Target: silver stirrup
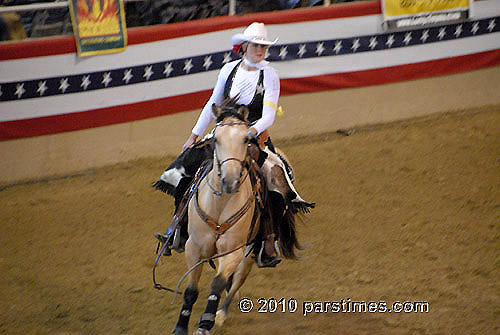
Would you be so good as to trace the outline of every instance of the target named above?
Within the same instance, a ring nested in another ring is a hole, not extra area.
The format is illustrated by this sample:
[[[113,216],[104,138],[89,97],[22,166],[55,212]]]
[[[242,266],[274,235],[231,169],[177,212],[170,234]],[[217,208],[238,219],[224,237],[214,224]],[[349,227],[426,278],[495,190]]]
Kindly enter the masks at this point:
[[[180,227],[179,225],[175,228],[174,235],[174,236],[172,244],[170,247],[170,248],[175,250],[179,248],[180,242]]]
[[[258,267],[262,267],[264,265],[262,262],[262,254],[265,247],[265,241],[262,241],[261,247],[257,258],[257,263]],[[277,240],[275,240],[274,243],[274,247],[277,257],[276,256],[276,261],[281,261],[281,254]]]
[[[248,257],[248,256],[251,252],[253,250],[254,244],[255,243],[250,243],[252,244],[247,245],[244,255],[245,258]]]

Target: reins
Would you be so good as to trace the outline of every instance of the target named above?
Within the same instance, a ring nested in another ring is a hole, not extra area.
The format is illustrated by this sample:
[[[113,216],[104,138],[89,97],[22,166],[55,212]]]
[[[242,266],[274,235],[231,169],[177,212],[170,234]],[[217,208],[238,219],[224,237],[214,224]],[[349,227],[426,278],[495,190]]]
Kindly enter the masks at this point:
[[[255,239],[251,239],[256,223],[260,217],[260,212],[257,208],[257,203],[253,201],[257,194],[256,189],[252,186],[252,191],[249,197],[243,206],[229,218],[220,225],[200,208],[198,200],[198,193],[200,181],[205,180],[215,196],[222,196],[223,192],[215,189],[210,183],[208,177],[209,168],[205,168],[202,173],[197,183],[191,187],[188,203],[194,194],[195,207],[200,218],[211,227],[217,235],[216,240],[226,231],[239,221],[247,212],[251,208],[252,202],[256,208],[256,212],[253,216],[247,240],[245,243],[233,249],[220,254],[216,254],[208,258],[202,259],[192,266],[180,279],[175,290],[166,287],[156,282],[155,270],[158,263],[159,259],[169,245],[165,242],[161,248],[159,243],[156,251],[158,255],[153,266],[153,278],[154,288],[161,290],[166,290],[175,294],[171,304],[175,303],[176,297],[180,294],[179,289],[185,278],[195,269],[199,266],[208,262],[215,268],[213,261],[221,257],[231,254],[244,247],[247,247],[253,244]],[[239,162],[242,168],[240,175],[240,184],[243,184],[250,174],[250,164],[247,159],[241,160],[234,157],[229,157],[219,162],[216,147],[214,153],[218,170],[217,173],[220,178],[221,174],[221,166],[225,163],[233,160]],[[248,125],[245,121],[223,121],[216,124],[214,131],[217,127],[239,125]],[[244,257],[247,257],[252,248],[245,252]],[[243,174],[243,170],[247,170],[245,177],[241,180]]]
[[[194,191],[198,189],[200,183],[209,172],[210,170],[210,165],[206,162],[202,164],[196,174],[191,186],[186,192],[184,200],[186,204],[187,204],[192,197],[194,193]],[[156,282],[156,268],[158,264],[160,258],[168,247],[167,241],[165,241],[161,244],[162,246],[160,250],[160,243],[159,241],[156,250],[157,256],[152,270],[153,272],[153,280],[154,288],[160,290],[164,290],[178,294],[178,292],[164,286]],[[187,210],[187,206],[188,205],[184,205],[180,213],[175,213],[173,220],[179,223],[179,218],[183,216]]]
[[[218,161],[216,151],[215,153],[216,161],[218,166],[218,170],[217,174],[220,178],[221,174],[221,166],[225,163],[229,161],[234,160],[240,163],[242,167],[242,169],[240,173],[240,183],[241,185],[245,181],[249,174],[249,165],[248,161],[244,160],[243,161],[236,158],[228,158],[224,160],[221,162]],[[217,196],[222,196],[223,192],[218,190],[211,184],[209,179],[207,178],[205,181],[212,191],[213,194]],[[247,173],[243,179],[241,179],[243,174],[243,170],[247,170]]]
[[[217,150],[218,149],[214,148],[215,161],[217,165],[217,173],[218,177],[221,177],[221,169],[223,164],[232,161],[236,161],[241,165],[242,169],[240,173],[240,183],[242,184],[248,176],[248,172],[249,164],[246,159],[242,160],[234,157],[229,157],[220,161],[217,154]],[[238,120],[236,121],[222,121],[216,124],[212,133],[215,134],[215,131],[218,127],[227,126],[243,125],[248,126],[246,122]],[[221,191],[217,191],[210,183],[207,178],[207,183],[213,192],[217,196],[222,196],[223,192]],[[241,180],[243,173],[244,168],[247,170],[247,175]],[[216,143],[216,139],[214,139],[214,143]]]
[[[243,206],[230,217],[222,223],[220,223],[205,212],[200,206],[198,194],[199,194],[199,188],[197,188],[194,195],[194,203],[198,216],[217,233],[217,239],[241,219],[249,209],[256,194],[253,188],[249,197]],[[242,185],[250,173],[250,164],[247,158],[248,152],[243,160],[233,157],[226,158],[220,161],[217,152],[217,148],[214,148],[214,155],[217,166],[217,176],[221,178],[221,168],[223,164],[232,161],[236,161],[241,165],[241,169],[239,179],[239,184]],[[217,123],[214,129],[214,134],[217,127],[241,125],[248,125],[245,122],[238,120],[236,121],[224,121]],[[204,176],[205,181],[215,196],[222,196],[223,192],[223,188],[221,186],[221,191],[217,191],[210,183],[209,175],[208,174]],[[248,170],[242,181],[243,170]],[[214,136],[214,141],[216,145],[216,140]]]
[[[195,269],[199,266],[203,264],[208,262],[208,263],[212,262],[216,259],[226,256],[244,247],[247,247],[254,244],[255,238],[251,239],[255,228],[256,224],[260,218],[261,211],[257,208],[260,206],[256,206],[256,212],[253,217],[248,235],[247,242],[231,250],[227,251],[223,253],[214,255],[208,258],[203,259],[199,261],[190,268],[180,279],[175,290],[167,289],[175,294],[171,304],[174,304],[176,299],[177,295],[180,294],[179,289],[182,283],[187,276]],[[252,249],[251,248],[245,252],[244,257],[248,256]],[[251,193],[255,196],[255,191]]]
[[[175,293],[173,300],[172,300],[171,304],[174,304],[176,299],[177,295],[182,294],[178,291],[182,283],[187,276],[194,270],[199,266],[205,263],[210,262],[221,257],[222,257],[226,256],[244,247],[246,247],[254,243],[253,239],[233,249],[228,251],[221,254],[217,254],[208,258],[203,259],[199,261],[188,270],[180,279],[175,290],[167,289],[171,292]]]
[[[177,289],[175,290],[169,288],[164,286],[159,283],[156,282],[156,267],[160,258],[161,257],[168,246],[167,243],[163,243],[161,249],[159,248],[160,244],[158,244],[157,249],[156,251],[157,255],[153,268],[153,280],[154,288],[160,290],[164,290],[177,294],[175,295],[180,294]]]

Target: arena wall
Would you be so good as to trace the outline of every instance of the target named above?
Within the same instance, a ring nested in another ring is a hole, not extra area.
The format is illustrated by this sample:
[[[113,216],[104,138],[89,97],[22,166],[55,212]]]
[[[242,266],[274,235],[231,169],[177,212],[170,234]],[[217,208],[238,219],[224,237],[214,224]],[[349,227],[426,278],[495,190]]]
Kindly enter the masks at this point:
[[[381,46],[391,35],[381,30],[380,6],[378,1],[316,9],[305,9],[239,17],[226,17],[172,25],[134,29],[129,34],[130,47],[124,53],[81,59],[75,56],[74,41],[69,37],[0,45],[0,157],[0,183],[63,175],[129,160],[152,156],[177,154],[189,133],[217,75],[217,66],[203,68],[209,56],[214,62],[228,53],[226,49],[230,36],[252,21],[263,21],[269,26],[269,35],[281,37],[278,46],[270,51],[270,58],[282,77],[282,96],[280,102],[286,113],[277,119],[271,130],[273,138],[281,139],[409,118],[454,110],[462,110],[500,103],[500,6],[493,0],[477,2],[472,20],[463,26],[466,36],[458,36],[458,25],[443,26],[450,37],[438,39],[438,26],[432,43],[427,43],[416,37],[424,35],[424,30],[409,31],[414,36],[406,44],[408,32],[394,34],[398,47],[389,48]],[[119,84],[60,94],[60,83],[66,78],[78,87],[78,75],[94,78],[113,72],[112,79],[119,82],[113,71],[121,72],[129,68],[142,80],[129,85]],[[172,77],[146,79],[144,70],[150,63],[153,71],[162,73],[167,64],[181,64]],[[49,87],[45,96],[35,94],[43,81],[56,83],[51,94]],[[190,59],[194,65],[193,73],[180,73]],[[344,43],[344,50],[333,49],[338,40]],[[474,24],[483,29],[482,33],[474,33]],[[358,42],[360,51],[352,48]]]

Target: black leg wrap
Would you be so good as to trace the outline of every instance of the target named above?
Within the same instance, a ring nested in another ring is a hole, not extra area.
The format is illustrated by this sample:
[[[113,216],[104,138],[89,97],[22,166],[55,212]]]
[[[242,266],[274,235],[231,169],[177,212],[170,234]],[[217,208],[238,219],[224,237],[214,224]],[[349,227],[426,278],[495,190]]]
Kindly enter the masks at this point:
[[[227,292],[229,292],[231,288],[234,276],[234,272],[229,278],[228,280],[225,288]]]
[[[198,297],[198,290],[193,288],[187,287],[184,293],[184,302],[182,306],[179,318],[177,323],[176,328],[186,329],[187,330],[192,310],[193,306],[196,301]]]
[[[220,297],[222,292],[228,283],[219,276],[216,276],[212,282],[210,294],[208,298],[208,302],[204,313],[202,315],[199,323],[199,327],[207,330],[211,330],[215,323],[215,319],[218,306],[220,301]]]
[[[216,312],[220,301],[220,295],[210,294],[208,303],[205,311],[202,315],[199,324],[199,328],[202,328],[207,330],[211,330],[213,327],[215,323]]]

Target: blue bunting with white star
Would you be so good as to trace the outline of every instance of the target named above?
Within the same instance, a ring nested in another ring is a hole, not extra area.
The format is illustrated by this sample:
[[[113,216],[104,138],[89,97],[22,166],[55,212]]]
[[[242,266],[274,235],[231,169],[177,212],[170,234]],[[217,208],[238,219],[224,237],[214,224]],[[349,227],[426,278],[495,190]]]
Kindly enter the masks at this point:
[[[155,63],[93,72],[46,78],[41,78],[18,82],[0,82],[0,102],[37,98],[99,90],[189,75],[204,72],[218,70],[225,64],[237,58],[235,54],[230,51],[223,51],[187,58],[173,59]],[[276,45],[269,48],[267,60],[278,62],[319,57],[327,57],[370,52],[428,44],[461,39],[495,33],[500,31],[500,16],[483,19],[422,29],[352,37],[348,38]]]

